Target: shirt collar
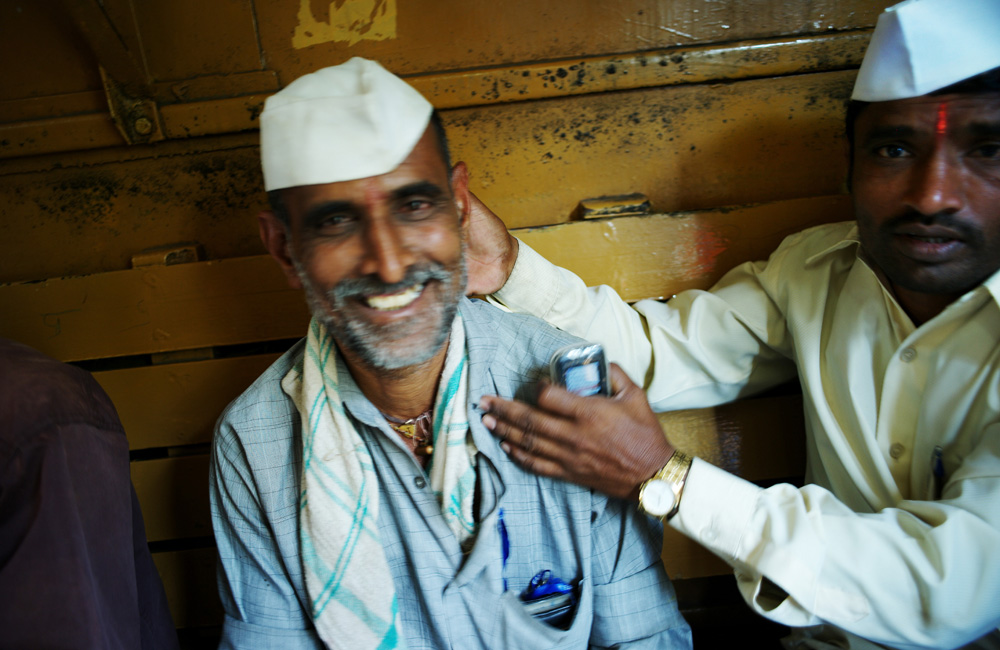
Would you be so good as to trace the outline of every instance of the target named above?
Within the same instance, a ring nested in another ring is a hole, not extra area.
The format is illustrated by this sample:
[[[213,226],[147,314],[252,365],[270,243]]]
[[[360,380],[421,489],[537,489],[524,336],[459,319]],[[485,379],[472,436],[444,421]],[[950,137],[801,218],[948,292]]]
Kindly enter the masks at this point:
[[[862,257],[857,225],[853,224],[850,229],[846,232],[842,239],[836,242],[806,259],[806,265],[811,265],[839,251],[847,249],[854,249],[856,256]]]
[[[878,269],[877,265],[866,256],[860,242],[857,225],[855,223],[844,235],[842,239],[836,242],[806,259],[806,265],[811,265],[839,251],[853,250],[856,257],[868,265],[878,277],[882,278],[882,274]],[[995,273],[985,280],[980,286],[984,288],[998,305],[1000,305],[1000,268]],[[975,287],[965,295],[970,295],[980,287]],[[884,287],[885,280],[881,279]]]
[[[982,285],[985,289],[992,297],[994,301],[1000,305],[1000,268],[994,274],[985,280]]]

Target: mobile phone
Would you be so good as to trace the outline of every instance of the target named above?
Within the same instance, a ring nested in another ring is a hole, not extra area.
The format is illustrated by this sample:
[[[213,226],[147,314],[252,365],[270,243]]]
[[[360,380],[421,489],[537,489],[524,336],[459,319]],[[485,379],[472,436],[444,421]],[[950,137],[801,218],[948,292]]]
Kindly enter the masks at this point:
[[[553,382],[576,394],[583,396],[599,395],[610,396],[610,383],[606,358],[603,348],[600,344],[584,343],[567,346],[558,350],[553,355],[550,362],[550,373]]]

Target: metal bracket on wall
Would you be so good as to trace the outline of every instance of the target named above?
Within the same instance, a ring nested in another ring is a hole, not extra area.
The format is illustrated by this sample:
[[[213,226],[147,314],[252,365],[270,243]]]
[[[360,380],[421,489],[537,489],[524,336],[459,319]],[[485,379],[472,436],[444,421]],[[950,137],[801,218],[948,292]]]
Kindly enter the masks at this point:
[[[112,78],[102,66],[100,69],[102,81],[107,98],[111,117],[115,125],[128,144],[142,144],[165,139],[164,132],[157,104],[151,99],[131,96],[125,91],[125,87]]]

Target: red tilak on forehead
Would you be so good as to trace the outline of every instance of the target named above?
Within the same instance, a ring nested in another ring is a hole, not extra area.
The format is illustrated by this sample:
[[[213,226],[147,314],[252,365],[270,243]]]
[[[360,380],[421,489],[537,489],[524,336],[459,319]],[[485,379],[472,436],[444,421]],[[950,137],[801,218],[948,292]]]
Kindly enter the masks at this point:
[[[942,136],[946,133],[947,127],[947,102],[941,102],[938,107],[937,121],[936,126],[936,132],[938,136]]]

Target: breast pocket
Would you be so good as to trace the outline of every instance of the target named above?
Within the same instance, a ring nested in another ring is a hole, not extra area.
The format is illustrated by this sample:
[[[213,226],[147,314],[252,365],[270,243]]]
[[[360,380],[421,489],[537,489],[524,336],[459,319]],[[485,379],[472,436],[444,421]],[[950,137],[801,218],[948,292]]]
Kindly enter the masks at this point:
[[[517,648],[526,650],[587,647],[593,621],[593,594],[588,580],[583,578],[578,585],[578,599],[575,611],[566,630],[557,628],[533,616],[528,610],[516,591],[506,591],[500,598],[500,622],[498,630],[501,647]]]

